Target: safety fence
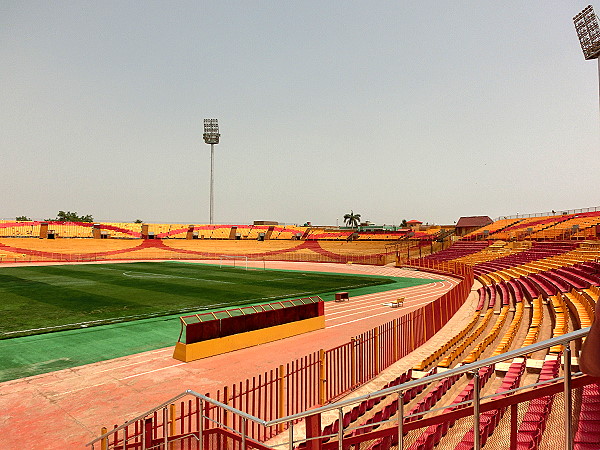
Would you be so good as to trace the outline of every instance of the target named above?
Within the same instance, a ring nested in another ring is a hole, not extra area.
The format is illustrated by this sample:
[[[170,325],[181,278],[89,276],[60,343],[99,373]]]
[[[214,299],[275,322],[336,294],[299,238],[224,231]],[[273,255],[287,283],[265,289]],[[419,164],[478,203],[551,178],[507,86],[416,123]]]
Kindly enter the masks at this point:
[[[162,251],[132,248],[128,251],[122,251],[111,253],[94,253],[78,254],[31,251],[27,253],[17,253],[0,250],[0,263],[25,263],[48,262],[61,262],[78,263],[102,261],[173,260],[213,260],[217,262],[221,260],[223,256],[210,253],[172,250],[173,251]],[[258,265],[263,268],[265,261],[313,262],[318,263],[349,263],[369,265],[383,265],[396,261],[396,253],[358,254],[345,254],[302,252],[290,250],[286,252],[280,252],[259,256],[248,255],[247,260],[249,266]]]
[[[507,233],[501,230],[497,231],[503,235],[496,237],[494,233],[487,234],[483,233],[473,234],[461,238],[461,240],[473,241],[494,240],[527,241],[576,241],[597,240],[600,236],[600,225],[594,225],[581,229],[575,229],[572,227],[565,227],[555,226],[545,229],[536,231],[520,230],[511,231]]]
[[[544,212],[525,214],[521,214],[502,216],[497,217],[494,221],[510,219],[526,218],[535,217],[543,217],[560,216],[574,214],[578,214],[592,212],[600,211],[600,206],[595,206],[597,207],[592,207],[575,209]]]
[[[223,388],[208,396],[220,404],[242,411],[267,422],[300,413],[331,402],[374,378],[385,369],[420,346],[440,330],[465,301],[471,290],[474,275],[468,266],[456,263],[425,261],[421,267],[439,273],[452,274],[460,278],[460,282],[444,295],[432,302],[353,338],[347,343],[328,350],[320,350],[264,373]],[[248,423],[239,415],[228,416],[227,409],[209,406],[202,413],[205,421],[204,432],[218,424],[225,424],[230,431],[238,435],[242,434],[255,442],[263,442],[283,431],[290,423],[266,427],[252,422]],[[116,427],[102,438],[106,449],[147,448],[134,446],[133,442],[139,442],[147,420],[154,411]],[[166,439],[160,432],[166,427],[160,423],[173,424],[178,436],[198,432],[196,415],[201,410],[192,406],[185,410],[177,409],[163,417],[159,414],[153,422],[155,440]]]

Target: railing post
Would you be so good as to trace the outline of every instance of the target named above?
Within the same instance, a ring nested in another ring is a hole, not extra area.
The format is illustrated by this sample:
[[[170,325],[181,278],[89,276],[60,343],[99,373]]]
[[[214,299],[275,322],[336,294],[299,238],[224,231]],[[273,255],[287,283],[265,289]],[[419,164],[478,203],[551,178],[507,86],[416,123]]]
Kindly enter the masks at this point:
[[[101,439],[100,449],[103,450],[107,450],[107,438],[102,438],[104,439]],[[101,435],[103,435],[108,432],[106,427],[102,427],[101,430]]]
[[[339,408],[338,418],[339,422],[338,431],[338,450],[343,450],[343,436],[344,432],[343,423],[343,408]]]
[[[176,433],[176,408],[175,404],[170,404],[169,407],[169,414],[170,418],[169,427],[169,434],[172,438]],[[174,448],[174,442],[170,442],[170,449],[173,450]]]
[[[224,386],[223,391],[223,404],[228,405],[229,390],[229,386]],[[226,428],[228,425],[228,411],[225,409],[223,409],[223,424]]]
[[[518,411],[518,405],[514,403],[511,407],[511,412],[510,445],[510,450],[517,450],[517,429],[518,415],[517,417]]]
[[[294,444],[293,435],[293,421],[290,421],[289,423],[288,436],[289,440],[288,444],[288,448],[289,450],[293,450],[294,449],[293,442]]]
[[[322,442],[321,438],[322,433],[321,424],[321,413],[312,415],[305,417],[305,435],[307,440],[305,448],[308,450],[321,450]]]
[[[247,418],[244,417],[242,421],[241,440],[241,450],[247,450],[246,441],[247,422]]]
[[[142,440],[142,449],[145,449],[152,446],[153,444],[153,422],[152,418],[145,418],[143,424],[144,422],[144,428]]]
[[[168,411],[167,406],[163,407],[163,441],[164,449],[167,449],[168,441]]]
[[[566,342],[563,357],[564,390],[565,400],[565,450],[573,450],[572,420],[572,407],[571,384],[571,355],[570,342]]]
[[[200,398],[198,409],[199,407],[200,420],[198,425],[199,429],[198,433],[199,435],[199,450],[203,450],[204,445],[204,400]]]
[[[403,447],[404,439],[403,427],[404,411],[404,392],[400,391],[398,394],[398,450],[403,450],[404,446]]]
[[[318,388],[319,396],[319,401],[320,405],[325,405],[326,401],[326,373],[325,356],[325,352],[322,348],[319,351],[319,384]]]
[[[423,311],[423,314],[421,314],[422,319],[423,323],[423,343],[427,342],[427,323],[425,311]]]
[[[409,317],[410,321],[410,327],[411,331],[410,336],[410,348],[408,352],[406,353],[409,353],[415,350],[415,334],[416,320],[414,314],[414,312],[411,312]]]
[[[278,402],[278,418],[284,417],[284,407],[285,401],[284,403],[285,390],[284,381],[285,383],[284,374],[284,366],[280,364],[278,372],[278,385],[279,389]],[[284,430],[284,424],[282,423],[278,425],[278,431],[281,432]]]
[[[379,327],[375,327],[377,328],[374,328],[374,357],[375,375],[379,374],[380,372],[380,356],[379,335]]]
[[[351,388],[354,388],[356,385],[356,370],[357,372],[356,363],[356,341],[354,337],[352,337],[351,340],[351,356],[350,354],[351,362],[351,366],[350,370],[351,374]]]
[[[398,320],[400,319],[395,319],[393,322],[393,362],[394,362],[398,361],[399,357],[398,340]]]
[[[480,429],[480,416],[479,418],[480,410],[480,385],[479,370],[476,370],[474,374],[474,396],[473,400],[474,416],[474,450],[481,450]]]

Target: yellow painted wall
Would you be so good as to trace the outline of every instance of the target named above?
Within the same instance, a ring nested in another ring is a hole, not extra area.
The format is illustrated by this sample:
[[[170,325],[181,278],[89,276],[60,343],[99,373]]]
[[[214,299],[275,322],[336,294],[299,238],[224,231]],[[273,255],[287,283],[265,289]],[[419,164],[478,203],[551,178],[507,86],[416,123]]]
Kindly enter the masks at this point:
[[[325,316],[321,316],[312,318],[238,334],[191,344],[186,344],[178,342],[175,347],[173,358],[184,362],[188,362],[261,344],[325,328]]]

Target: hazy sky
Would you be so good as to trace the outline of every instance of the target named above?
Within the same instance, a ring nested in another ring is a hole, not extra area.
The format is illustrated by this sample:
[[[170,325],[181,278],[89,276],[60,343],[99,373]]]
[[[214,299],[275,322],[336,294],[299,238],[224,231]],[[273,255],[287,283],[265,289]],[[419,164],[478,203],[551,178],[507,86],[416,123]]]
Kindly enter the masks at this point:
[[[0,218],[13,219],[20,214],[39,219],[54,217],[60,209],[91,215],[98,221],[125,221],[209,223],[210,146],[202,142],[203,118],[218,118],[222,136],[215,150],[215,223],[244,224],[258,219],[292,223],[334,224],[351,210],[380,225],[398,223],[403,219],[449,224],[465,215],[505,215],[600,206],[600,129],[597,62],[584,60],[571,18],[590,1],[287,1],[48,1],[0,0]]]

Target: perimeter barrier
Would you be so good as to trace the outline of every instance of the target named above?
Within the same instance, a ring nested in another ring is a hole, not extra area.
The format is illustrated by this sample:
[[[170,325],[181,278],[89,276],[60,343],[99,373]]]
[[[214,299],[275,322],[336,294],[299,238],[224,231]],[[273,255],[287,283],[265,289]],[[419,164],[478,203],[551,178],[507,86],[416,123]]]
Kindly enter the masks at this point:
[[[167,260],[209,260],[219,262],[222,256],[211,253],[172,250],[159,251],[134,248],[124,251],[114,252],[109,254],[105,253],[72,254],[62,253],[54,253],[30,250],[25,254],[18,254],[0,249],[0,263],[66,262],[123,261],[156,260],[160,261]],[[365,255],[357,254],[344,255],[295,252],[291,250],[287,252],[280,252],[275,254],[259,256],[253,255],[248,255],[248,263],[250,268],[253,263],[261,265],[266,261],[312,262],[317,263],[343,263],[371,265],[384,265],[394,261],[395,253],[382,253]]]

